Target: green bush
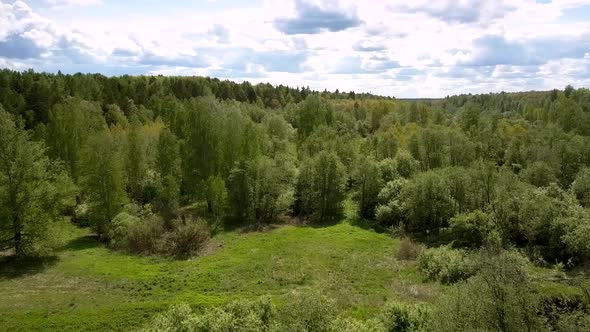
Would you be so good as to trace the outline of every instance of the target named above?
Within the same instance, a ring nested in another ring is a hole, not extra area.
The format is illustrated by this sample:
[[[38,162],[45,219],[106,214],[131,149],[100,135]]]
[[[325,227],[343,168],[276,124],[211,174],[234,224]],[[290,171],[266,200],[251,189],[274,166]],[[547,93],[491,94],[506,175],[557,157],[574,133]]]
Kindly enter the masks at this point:
[[[458,247],[477,248],[481,247],[495,227],[491,215],[479,210],[471,212],[457,215],[450,219],[449,226],[446,231],[454,241],[453,245]]]
[[[411,305],[396,303],[391,303],[385,307],[380,317],[384,327],[385,327],[385,331],[392,332],[414,332],[425,331],[428,324],[429,314],[430,312],[428,308],[423,305]]]
[[[477,275],[450,288],[434,307],[429,326],[430,331],[463,331],[467,332],[476,331],[547,331],[544,321],[538,314],[539,303],[532,290],[524,268],[525,261],[523,257],[513,252],[500,252],[482,254],[480,269]]]
[[[108,237],[110,241],[110,245],[116,248],[122,248],[127,246],[128,240],[129,228],[142,221],[137,217],[126,212],[120,212],[111,222],[108,232]]]
[[[156,317],[151,325],[143,330],[145,332],[160,332],[164,331],[177,332],[252,332],[278,331],[275,327],[275,310],[269,298],[264,297],[256,301],[244,301],[244,300],[232,302],[220,308],[213,308],[200,315],[195,314],[187,304],[179,304],[174,306],[168,311]]]
[[[427,280],[436,280],[446,284],[451,284],[470,278],[476,271],[475,264],[469,255],[464,251],[443,246],[438,248],[431,248],[423,251],[418,258],[418,268]]]
[[[338,317],[331,322],[330,329],[329,327],[330,332],[381,332],[385,331],[385,328],[381,322],[375,319],[369,320],[364,321],[345,317]]]
[[[163,223],[158,220],[147,220],[132,224],[128,229],[127,242],[127,250],[134,253],[147,254],[154,254],[159,253],[162,245],[162,236],[165,231]]]
[[[590,208],[590,168],[585,168],[580,170],[571,186],[573,192],[581,205],[587,208]]]
[[[284,307],[280,309],[281,326],[280,330],[286,332],[298,332],[302,331],[317,332],[326,332],[330,331],[332,321],[336,318],[335,302],[316,291],[311,292],[297,293],[290,297]]]
[[[163,251],[172,256],[181,257],[187,257],[198,254],[203,249],[210,237],[210,231],[207,223],[201,220],[196,221],[190,221],[175,227],[175,229],[165,235],[165,238]]]

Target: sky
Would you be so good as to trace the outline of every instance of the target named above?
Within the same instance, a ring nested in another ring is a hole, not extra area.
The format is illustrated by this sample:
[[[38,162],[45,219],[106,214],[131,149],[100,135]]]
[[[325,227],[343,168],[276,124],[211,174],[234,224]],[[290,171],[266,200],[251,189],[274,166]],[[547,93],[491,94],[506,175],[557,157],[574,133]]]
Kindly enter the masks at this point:
[[[292,86],[308,86],[313,89],[365,92],[402,98],[442,97],[453,94],[562,89],[569,83],[575,87],[590,87],[590,0],[369,0],[361,1],[339,0],[168,0],[36,0],[24,1],[0,0],[0,68],[70,73],[101,73],[105,75],[201,75],[236,81],[267,82]]]

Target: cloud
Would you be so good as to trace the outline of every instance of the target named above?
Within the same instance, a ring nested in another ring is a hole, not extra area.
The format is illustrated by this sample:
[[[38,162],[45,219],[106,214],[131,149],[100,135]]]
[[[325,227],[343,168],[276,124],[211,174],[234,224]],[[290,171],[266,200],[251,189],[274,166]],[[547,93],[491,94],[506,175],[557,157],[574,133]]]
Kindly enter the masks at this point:
[[[170,57],[159,55],[151,53],[148,53],[141,56],[137,62],[138,65],[159,66],[186,67],[195,68],[204,68],[209,66],[209,62],[202,57],[195,55],[181,55]]]
[[[358,41],[353,45],[353,49],[354,51],[363,52],[376,52],[388,50],[386,46],[378,43],[374,43],[365,41]]]
[[[103,4],[103,0],[46,0],[44,1],[53,7],[66,7],[81,6],[98,5]]]
[[[222,25],[218,24],[215,24],[213,28],[208,31],[209,35],[215,38],[219,43],[223,43],[224,44],[229,42],[230,33],[228,29]]]
[[[11,59],[22,59],[39,58],[43,52],[43,49],[38,46],[34,41],[20,34],[14,33],[7,36],[4,40],[0,41],[0,56],[5,57]]]
[[[462,65],[481,66],[510,65],[541,65],[551,60],[563,58],[580,58],[590,51],[590,33],[579,37],[569,38],[538,38],[521,41],[510,41],[502,36],[485,36],[474,41],[474,50],[470,59],[461,63]]]
[[[138,55],[138,54],[136,51],[120,47],[116,47],[112,52],[111,55],[118,57],[130,57]]]
[[[516,7],[497,0],[440,0],[436,1],[415,1],[409,4],[405,3],[395,4],[388,7],[391,11],[407,13],[423,13],[446,22],[453,23],[477,23],[483,20],[489,20],[499,18],[516,9]]]
[[[313,3],[308,2],[304,0],[295,0],[296,17],[287,18],[278,18],[274,20],[274,27],[278,30],[288,35],[297,34],[316,34],[324,31],[337,32],[360,26],[362,23],[355,12],[350,14],[336,8],[323,8]]]

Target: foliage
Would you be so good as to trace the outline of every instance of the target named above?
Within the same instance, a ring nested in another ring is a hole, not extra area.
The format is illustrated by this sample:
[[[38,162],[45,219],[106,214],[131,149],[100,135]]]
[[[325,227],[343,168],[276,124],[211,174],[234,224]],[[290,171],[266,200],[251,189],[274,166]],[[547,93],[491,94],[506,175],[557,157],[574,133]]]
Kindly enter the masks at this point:
[[[509,252],[487,254],[481,265],[477,276],[454,286],[446,296],[438,303],[433,312],[430,330],[435,331],[546,331],[545,323],[536,313],[537,302],[531,291],[527,275],[523,268],[522,259],[513,253]]]
[[[416,242],[407,237],[403,237],[400,242],[399,248],[396,254],[396,258],[402,260],[416,260],[420,255],[424,249],[423,245]]]
[[[176,226],[175,229],[168,233],[164,237],[164,250],[168,255],[177,257],[184,258],[199,254],[204,248],[210,237],[210,231],[207,224],[203,221],[188,221],[183,224]]]
[[[391,303],[386,305],[381,314],[381,320],[385,328],[384,331],[396,332],[427,331],[427,326],[429,319],[430,310],[425,305],[410,305],[395,303]]]
[[[320,152],[312,159],[307,159],[301,167],[297,187],[297,197],[301,204],[301,214],[311,216],[316,220],[323,221],[334,220],[342,215],[342,204],[344,197],[344,193],[346,177],[344,167],[336,154],[327,152]]]
[[[453,284],[467,279],[473,275],[477,270],[472,258],[467,252],[447,247],[440,247],[438,248],[432,248],[422,251],[418,258],[418,268],[427,280],[436,280],[446,284]]]
[[[583,168],[576,176],[575,180],[572,184],[572,190],[577,198],[581,205],[587,208],[590,208],[590,168]]]
[[[375,217],[375,209],[378,202],[379,193],[382,187],[382,178],[378,163],[371,159],[362,159],[358,165],[353,178],[355,194],[354,197],[358,204],[359,208],[359,213],[361,217],[367,218],[371,219]]]
[[[0,241],[1,248],[14,248],[16,255],[21,257],[47,254],[51,249],[51,228],[62,213],[74,206],[75,187],[61,164],[50,160],[45,154],[45,149],[42,143],[30,140],[30,134],[23,127],[22,123],[6,112],[0,107]]]
[[[138,223],[142,221],[139,218],[126,212],[122,212],[115,216],[111,222],[111,226],[108,232],[108,236],[110,243],[113,247],[121,247],[127,245],[128,239],[129,229],[133,227]]]
[[[381,225],[386,227],[395,226],[402,226],[404,223],[406,215],[404,209],[403,202],[400,197],[402,190],[407,183],[407,180],[401,178],[389,182],[382,188],[378,195],[379,204],[376,208],[376,219]]]
[[[453,241],[453,246],[472,248],[479,248],[485,243],[490,233],[495,231],[495,226],[491,215],[479,210],[477,210],[472,212],[463,214],[459,214],[450,219],[449,226],[446,230]]]

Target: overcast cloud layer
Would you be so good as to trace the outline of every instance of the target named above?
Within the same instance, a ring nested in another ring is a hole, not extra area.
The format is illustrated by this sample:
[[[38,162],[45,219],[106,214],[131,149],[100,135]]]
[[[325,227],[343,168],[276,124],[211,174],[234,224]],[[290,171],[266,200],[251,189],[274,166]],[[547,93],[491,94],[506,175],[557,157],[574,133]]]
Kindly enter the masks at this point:
[[[449,94],[552,89],[571,84],[577,87],[590,87],[590,0],[416,0],[412,1],[286,0],[204,0],[200,1],[116,0],[50,0],[12,1],[0,0],[0,68],[57,72],[98,72],[107,75],[134,74],[203,75],[238,81],[265,82],[332,90],[368,92],[399,97],[441,97]]]

